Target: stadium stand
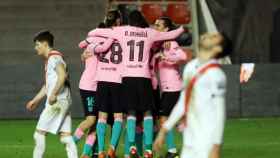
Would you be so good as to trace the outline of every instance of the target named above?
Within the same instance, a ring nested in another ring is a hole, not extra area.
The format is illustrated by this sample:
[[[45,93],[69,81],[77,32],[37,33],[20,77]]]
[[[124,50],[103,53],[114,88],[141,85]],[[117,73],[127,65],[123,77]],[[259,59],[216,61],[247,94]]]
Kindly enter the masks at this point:
[[[164,12],[162,7],[158,4],[144,4],[141,6],[141,10],[146,19],[149,23],[153,23],[156,19],[164,15]]]
[[[190,23],[191,19],[190,15],[191,15],[190,11],[187,5],[185,4],[181,4],[171,3],[173,4],[168,4],[166,12],[166,15],[172,19],[175,23],[180,24],[186,24]]]

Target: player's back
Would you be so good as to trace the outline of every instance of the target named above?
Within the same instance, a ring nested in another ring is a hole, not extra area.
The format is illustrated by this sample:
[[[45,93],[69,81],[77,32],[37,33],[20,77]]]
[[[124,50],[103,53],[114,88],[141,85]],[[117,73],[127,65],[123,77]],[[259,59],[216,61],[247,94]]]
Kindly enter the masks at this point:
[[[150,78],[149,64],[150,50],[152,46],[155,41],[165,40],[174,38],[181,34],[184,30],[183,27],[169,33],[165,32],[159,32],[153,29],[149,28],[143,28],[131,26],[121,26],[119,27],[115,27],[111,29],[97,29],[89,33],[89,36],[103,36],[117,39],[120,43],[123,50],[123,62],[124,66],[123,77],[139,77]]]
[[[98,53],[97,55],[98,59],[97,74],[97,81],[111,82],[116,83],[121,83],[122,77],[121,75],[123,66],[122,67],[123,61],[123,53],[122,48],[119,43],[120,42],[114,41],[111,46],[106,52]]]
[[[116,30],[120,30],[119,32],[121,33],[122,37],[120,40],[121,45],[123,49],[123,53],[124,69],[123,76],[126,77],[141,77],[150,78],[149,64],[150,52],[151,47],[153,43],[153,38],[154,34],[152,29],[148,28],[142,28],[130,26],[122,26],[124,27],[120,27],[116,28]]]

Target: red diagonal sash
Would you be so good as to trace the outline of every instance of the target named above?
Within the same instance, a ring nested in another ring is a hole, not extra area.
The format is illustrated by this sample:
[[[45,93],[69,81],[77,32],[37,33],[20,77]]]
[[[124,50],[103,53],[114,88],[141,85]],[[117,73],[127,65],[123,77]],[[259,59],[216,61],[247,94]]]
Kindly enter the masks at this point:
[[[205,65],[202,69],[201,68],[195,76],[193,76],[188,84],[188,85],[185,90],[185,113],[184,118],[186,118],[186,116],[189,110],[191,97],[192,96],[193,88],[197,80],[206,72],[211,69],[216,68],[220,68],[220,64],[215,63],[211,63],[207,65]],[[184,120],[185,122],[185,119]]]

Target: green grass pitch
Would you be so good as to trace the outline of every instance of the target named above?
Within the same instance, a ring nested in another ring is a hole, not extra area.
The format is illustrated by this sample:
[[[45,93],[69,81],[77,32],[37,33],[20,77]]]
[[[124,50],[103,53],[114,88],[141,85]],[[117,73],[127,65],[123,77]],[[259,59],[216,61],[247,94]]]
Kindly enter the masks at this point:
[[[280,158],[280,118],[270,118],[268,119],[232,119],[228,120],[226,125],[224,139],[224,143],[222,153],[222,158]],[[33,132],[36,125],[36,120],[0,120],[0,158],[32,158],[33,142]],[[65,158],[66,154],[64,148],[64,146],[60,144],[57,136],[48,135],[47,140],[47,146],[45,156],[45,158]],[[118,154],[122,155],[124,146],[122,139],[118,148]],[[176,137],[176,142],[179,148],[180,147],[181,141],[181,136],[177,132]],[[76,127],[80,120],[75,120],[72,128]],[[79,145],[79,152],[81,152],[82,145],[83,141]]]

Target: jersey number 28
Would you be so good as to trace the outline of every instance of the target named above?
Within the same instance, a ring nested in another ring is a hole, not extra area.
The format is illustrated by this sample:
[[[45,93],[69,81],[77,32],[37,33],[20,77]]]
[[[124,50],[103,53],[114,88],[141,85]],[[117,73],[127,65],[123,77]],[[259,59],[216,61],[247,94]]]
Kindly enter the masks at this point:
[[[105,58],[105,57],[108,52],[106,53],[101,53],[98,58],[100,62],[109,63],[110,61],[114,64],[120,64],[122,61],[122,49],[119,43],[114,43],[110,46],[112,47],[108,50],[111,51],[110,58],[110,59]]]

